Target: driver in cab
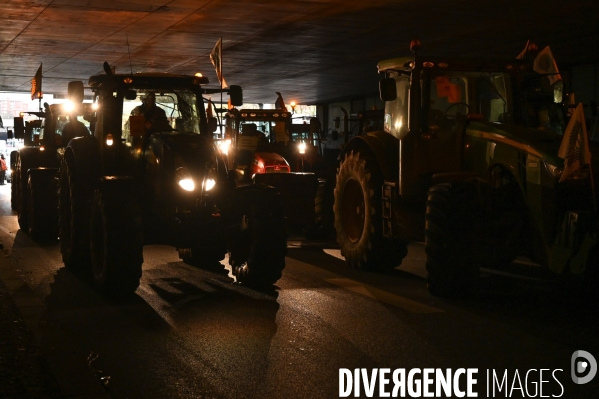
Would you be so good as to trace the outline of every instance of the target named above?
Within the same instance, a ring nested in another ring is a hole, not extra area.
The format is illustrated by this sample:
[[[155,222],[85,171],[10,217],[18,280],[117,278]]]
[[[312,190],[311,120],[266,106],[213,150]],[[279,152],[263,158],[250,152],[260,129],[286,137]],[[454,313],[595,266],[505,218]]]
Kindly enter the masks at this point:
[[[171,131],[172,129],[164,110],[156,105],[156,98],[154,92],[149,92],[144,96],[142,98],[142,104],[136,107],[132,110],[131,115],[138,116],[144,116],[146,129],[154,131]]]

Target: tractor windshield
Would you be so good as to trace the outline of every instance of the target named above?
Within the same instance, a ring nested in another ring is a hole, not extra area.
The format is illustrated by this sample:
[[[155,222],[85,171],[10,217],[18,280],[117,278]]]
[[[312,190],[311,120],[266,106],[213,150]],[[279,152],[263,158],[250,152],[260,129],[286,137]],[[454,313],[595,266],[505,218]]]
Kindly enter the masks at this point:
[[[156,132],[164,132],[175,131],[196,133],[200,133],[200,121],[196,94],[189,90],[158,91],[150,90],[137,90],[135,99],[130,100],[126,98],[123,99],[122,125],[123,131],[123,136],[128,142],[131,135],[131,116],[144,116],[145,129]]]

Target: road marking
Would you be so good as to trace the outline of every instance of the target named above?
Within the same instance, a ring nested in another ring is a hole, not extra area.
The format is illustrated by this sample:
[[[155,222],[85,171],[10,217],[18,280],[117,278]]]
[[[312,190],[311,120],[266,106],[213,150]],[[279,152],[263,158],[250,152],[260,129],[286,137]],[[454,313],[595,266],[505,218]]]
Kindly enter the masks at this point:
[[[420,314],[437,313],[443,312],[443,310],[430,306],[421,303],[371,286],[359,283],[357,281],[346,278],[335,278],[331,279],[326,279],[325,281],[359,294],[403,309],[411,312]]]

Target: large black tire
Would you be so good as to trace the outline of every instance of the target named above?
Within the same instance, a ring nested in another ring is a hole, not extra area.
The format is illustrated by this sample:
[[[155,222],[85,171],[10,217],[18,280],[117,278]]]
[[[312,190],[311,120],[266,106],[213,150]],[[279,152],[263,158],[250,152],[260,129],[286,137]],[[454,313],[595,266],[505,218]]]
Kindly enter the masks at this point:
[[[255,185],[238,188],[233,205],[233,211],[240,224],[229,245],[229,262],[237,282],[254,287],[266,287],[271,286],[279,280],[285,267],[286,243],[287,234],[285,228],[285,222],[281,200],[273,187]]]
[[[478,219],[480,214],[477,185],[469,182],[458,182],[449,184],[438,184],[429,189],[427,202],[425,236],[426,268],[428,272],[428,288],[431,295],[448,297],[473,293],[477,286],[479,274],[479,268],[474,260],[473,249],[476,245],[475,238],[477,234]]]
[[[58,170],[55,168],[36,168],[28,170],[28,214],[29,234],[33,239],[40,240],[54,240],[58,239],[59,231],[58,201]]]
[[[305,232],[306,238],[311,239],[325,239],[331,237],[334,229],[333,223],[334,183],[334,179],[319,179],[319,182],[315,197],[315,205],[314,224],[306,227]]]
[[[23,231],[28,232],[29,230],[28,203],[28,196],[27,176],[22,174],[27,172],[23,170],[22,159],[20,156],[17,161],[17,167],[16,165],[17,175],[17,181],[15,185],[15,189],[17,190],[16,199],[17,202],[16,207],[17,215],[17,219],[19,226]]]
[[[17,167],[19,156],[18,151],[13,151],[11,154],[11,167],[12,171],[11,182],[11,209],[17,211],[19,204],[19,196],[18,198],[19,192],[18,188],[19,186],[19,173]]]
[[[115,295],[126,295],[134,292],[139,285],[142,273],[143,255],[143,227],[140,208],[134,199],[130,185],[125,181],[112,180],[104,181],[100,188],[95,190],[92,206],[90,236],[90,247],[92,268],[94,284],[103,291]]]
[[[63,261],[66,267],[82,277],[86,278],[90,277],[89,228],[89,212],[91,205],[87,199],[83,188],[80,181],[79,182],[73,165],[64,159],[61,165],[59,187],[59,214],[60,230],[61,252]]]
[[[342,254],[348,264],[356,268],[368,270],[388,270],[399,266],[407,253],[407,243],[383,237],[382,200],[382,193],[383,177],[377,162],[370,153],[363,151],[351,151],[341,163],[337,177],[334,193],[334,213],[337,238]]]

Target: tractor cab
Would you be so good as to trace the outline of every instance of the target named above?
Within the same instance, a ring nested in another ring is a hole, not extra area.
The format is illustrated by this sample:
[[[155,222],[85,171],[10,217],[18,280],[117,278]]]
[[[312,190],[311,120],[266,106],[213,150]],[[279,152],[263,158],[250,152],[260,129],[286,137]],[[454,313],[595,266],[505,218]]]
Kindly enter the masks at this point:
[[[256,174],[271,173],[288,173],[292,170],[286,158],[286,146],[289,141],[289,135],[291,123],[291,113],[282,110],[264,109],[243,109],[239,110],[232,108],[225,116],[225,142],[220,147],[222,152],[226,152],[228,168],[234,171],[236,182],[250,182]]]

